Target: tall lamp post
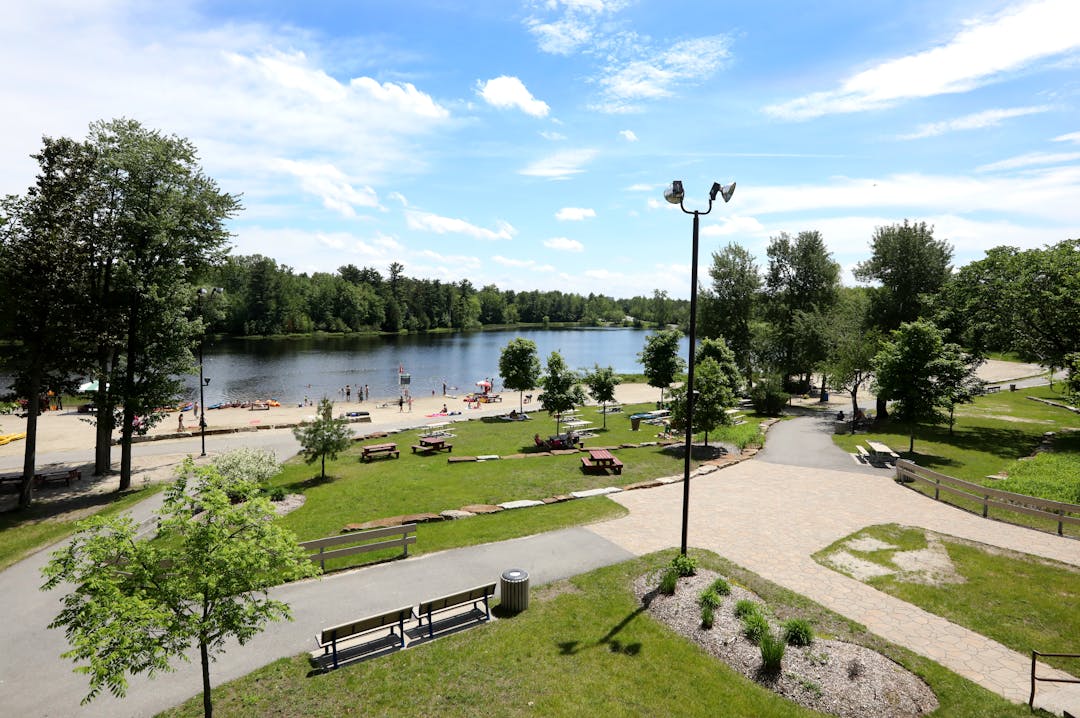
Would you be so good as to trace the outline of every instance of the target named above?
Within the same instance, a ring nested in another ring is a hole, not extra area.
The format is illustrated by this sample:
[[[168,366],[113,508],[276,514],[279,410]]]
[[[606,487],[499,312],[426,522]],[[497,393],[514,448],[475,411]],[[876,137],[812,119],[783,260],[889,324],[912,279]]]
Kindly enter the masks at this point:
[[[725,203],[731,199],[735,189],[735,182],[723,186],[714,182],[710,191],[708,208],[703,211],[698,210],[690,211],[683,206],[685,194],[682,182],[676,179],[664,193],[665,199],[672,204],[677,204],[684,213],[693,215],[691,282],[689,327],[689,345],[685,442],[681,542],[681,555],[687,555],[689,499],[692,443],[693,439],[693,415],[696,393],[694,389],[694,378],[696,343],[697,277],[698,271],[699,217],[710,213],[715,199],[718,194],[722,197]]]
[[[210,383],[210,379],[203,376],[204,367],[203,358],[203,352],[205,340],[205,327],[200,337],[198,353],[200,398],[199,407],[199,422],[201,441],[201,457],[206,457],[205,440],[205,431],[206,427],[205,414],[204,388]],[[218,286],[209,291],[205,288],[199,288],[197,292],[201,317],[203,313],[203,302],[206,297],[223,293],[223,289]]]

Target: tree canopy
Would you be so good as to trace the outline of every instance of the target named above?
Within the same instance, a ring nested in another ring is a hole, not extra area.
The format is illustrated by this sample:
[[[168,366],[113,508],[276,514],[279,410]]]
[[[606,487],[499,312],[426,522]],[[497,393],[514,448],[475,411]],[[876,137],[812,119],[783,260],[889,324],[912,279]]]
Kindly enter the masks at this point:
[[[333,403],[324,396],[319,403],[315,420],[294,427],[293,432],[301,446],[301,451],[306,463],[311,464],[317,460],[321,461],[320,478],[326,478],[325,465],[327,458],[333,460],[350,446],[352,439],[352,434],[345,419],[337,419],[333,417]]]
[[[664,390],[674,382],[677,375],[685,366],[685,362],[678,354],[681,335],[677,330],[665,330],[655,332],[647,337],[642,351],[638,357],[644,368],[644,373],[649,385],[661,389],[661,401],[663,401]]]
[[[593,370],[583,377],[583,382],[588,389],[590,396],[596,401],[602,405],[603,413],[603,427],[606,428],[606,419],[607,415],[606,408],[607,404],[615,401],[615,388],[621,382],[611,366],[601,367],[595,364]]]
[[[542,407],[551,415],[555,415],[558,428],[562,414],[585,402],[585,395],[579,383],[580,379],[577,373],[569,368],[559,352],[552,352],[547,359],[545,372],[540,381],[543,391],[539,399]]]
[[[503,380],[503,384],[507,389],[519,391],[519,411],[523,410],[522,392],[536,388],[539,381],[541,368],[536,345],[532,340],[517,337],[509,342],[502,350],[499,360],[499,373]]]

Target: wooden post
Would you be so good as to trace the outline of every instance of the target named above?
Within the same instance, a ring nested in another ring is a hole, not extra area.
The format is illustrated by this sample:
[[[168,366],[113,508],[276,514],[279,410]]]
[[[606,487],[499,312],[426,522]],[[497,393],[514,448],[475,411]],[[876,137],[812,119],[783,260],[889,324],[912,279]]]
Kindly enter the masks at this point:
[[[940,478],[935,478],[935,492],[934,496],[935,500],[939,500],[940,482]]]
[[[989,496],[984,494],[983,505],[983,509],[982,514],[983,518],[988,518],[988,506]]]

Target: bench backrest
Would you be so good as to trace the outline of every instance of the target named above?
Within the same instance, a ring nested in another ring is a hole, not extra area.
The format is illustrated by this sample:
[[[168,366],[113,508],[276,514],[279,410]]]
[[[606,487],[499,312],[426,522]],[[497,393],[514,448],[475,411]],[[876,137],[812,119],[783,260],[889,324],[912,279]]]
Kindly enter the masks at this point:
[[[329,644],[336,640],[342,640],[349,637],[382,627],[397,624],[411,617],[412,606],[400,608],[383,614],[372,616],[348,623],[328,628],[322,630],[320,636],[320,645]]]
[[[436,611],[470,602],[474,602],[494,595],[495,589],[495,583],[479,586],[468,590],[444,596],[420,603],[417,610],[421,614]]]

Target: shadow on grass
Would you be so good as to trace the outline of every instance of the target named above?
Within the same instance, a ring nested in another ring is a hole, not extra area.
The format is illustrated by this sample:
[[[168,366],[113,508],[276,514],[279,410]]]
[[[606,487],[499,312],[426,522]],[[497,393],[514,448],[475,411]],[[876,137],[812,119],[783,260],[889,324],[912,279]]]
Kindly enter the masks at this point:
[[[34,524],[68,512],[93,508],[102,508],[142,490],[133,488],[122,492],[94,493],[77,493],[67,498],[46,500],[36,499],[28,510],[20,510],[17,506],[9,510],[0,512],[0,531],[26,524]]]
[[[906,451],[907,442],[905,442],[903,454],[905,459],[911,456],[913,460],[938,458],[945,465],[947,460],[930,454],[920,454],[918,450],[920,441],[927,441],[949,445],[961,450],[989,454],[1007,460],[1012,460],[1031,454],[1041,438],[1025,430],[975,426],[958,428],[951,436],[945,427],[918,427],[915,432],[915,451],[913,456]],[[910,437],[909,428],[903,425],[889,422],[884,422],[872,428],[872,432],[892,433]],[[929,467],[933,464],[921,464]]]
[[[638,656],[641,652],[642,646],[640,642],[624,644],[616,638],[623,629],[648,609],[649,598],[648,596],[641,606],[629,614],[593,644],[583,645],[578,641],[568,641],[558,643],[560,655],[573,656],[586,649],[607,646],[610,652],[631,656]]]
[[[698,461],[706,461],[720,458],[728,454],[732,450],[719,443],[710,443],[707,447],[702,443],[694,443],[691,448],[691,459]],[[681,458],[685,456],[685,444],[674,444],[663,447],[661,451],[664,453]]]
[[[325,477],[320,475],[313,476],[307,479],[296,481],[282,485],[287,489],[301,493],[308,489],[331,483],[338,478],[328,473]]]

